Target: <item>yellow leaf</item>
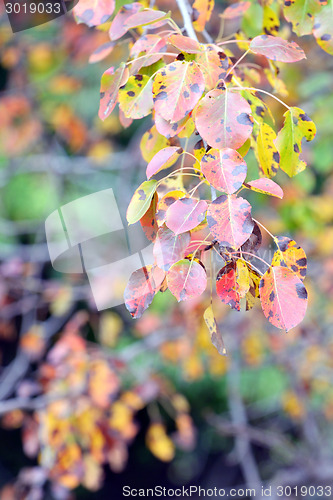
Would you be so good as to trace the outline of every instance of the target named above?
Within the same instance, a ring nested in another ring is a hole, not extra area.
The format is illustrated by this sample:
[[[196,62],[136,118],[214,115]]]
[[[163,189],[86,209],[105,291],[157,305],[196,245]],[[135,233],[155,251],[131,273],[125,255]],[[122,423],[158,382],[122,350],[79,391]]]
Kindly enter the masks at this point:
[[[161,423],[152,423],[148,429],[146,436],[146,444],[149,449],[156,457],[162,461],[167,462],[171,461],[174,457],[175,452],[175,448],[173,443],[169,437],[167,436],[165,426]]]

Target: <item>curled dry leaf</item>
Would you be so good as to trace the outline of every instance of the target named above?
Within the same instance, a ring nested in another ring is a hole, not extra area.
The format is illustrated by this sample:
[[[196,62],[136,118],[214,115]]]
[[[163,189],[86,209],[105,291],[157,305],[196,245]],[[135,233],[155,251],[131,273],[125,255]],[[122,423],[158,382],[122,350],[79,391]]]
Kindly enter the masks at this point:
[[[303,281],[306,275],[307,269],[307,259],[306,254],[302,247],[298,246],[296,242],[288,237],[280,236],[276,240],[278,246],[278,250],[274,254],[272,261],[272,266],[285,266],[289,268]]]
[[[73,10],[74,15],[76,19],[77,23],[84,23],[88,26],[91,27],[100,25],[108,21],[108,20],[113,13],[115,6],[115,0],[100,0],[97,2],[94,0],[80,0],[75,6]]]
[[[148,180],[150,181],[145,181],[138,187],[133,196],[128,207],[126,217],[129,224],[133,224],[141,219],[146,212],[149,208],[157,186],[157,180]]]

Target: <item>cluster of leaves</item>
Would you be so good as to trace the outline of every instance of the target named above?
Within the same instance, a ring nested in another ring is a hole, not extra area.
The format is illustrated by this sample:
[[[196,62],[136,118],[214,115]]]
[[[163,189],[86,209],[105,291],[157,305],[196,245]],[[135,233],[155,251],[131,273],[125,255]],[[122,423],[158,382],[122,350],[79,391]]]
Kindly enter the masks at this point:
[[[147,236],[154,244],[154,264],[140,269],[132,275],[125,292],[125,303],[133,317],[138,318],[151,303],[156,293],[168,289],[180,301],[200,296],[207,288],[207,262],[203,263],[205,252],[217,252],[226,262],[216,276],[216,291],[222,302],[239,311],[241,299],[246,299],[246,309],[250,309],[259,298],[264,314],[273,325],[286,331],[296,326],[304,317],[307,305],[307,293],[303,283],[306,271],[306,257],[304,252],[292,239],[272,237],[278,249],[263,273],[253,263],[261,243],[261,224],[252,217],[250,203],[238,194],[243,190],[250,190],[282,198],[283,190],[271,179],[279,168],[291,177],[304,170],[307,164],[300,157],[303,139],[310,142],[316,134],[316,126],[302,109],[289,106],[265,90],[253,87],[255,82],[273,81],[278,72],[277,62],[292,63],[305,58],[304,52],[297,44],[269,34],[258,35],[251,40],[225,40],[207,43],[198,42],[196,35],[184,36],[169,14],[135,3],[122,6],[107,27],[112,43],[133,29],[145,30],[130,46],[130,57],[117,68],[111,67],[102,76],[99,116],[104,121],[118,104],[124,125],[152,114],[154,125],[142,139],[143,156],[147,160],[146,179],[136,190],[128,208],[127,217],[129,224],[140,222]],[[75,13],[79,21],[95,25],[105,22],[106,10],[101,2],[96,8],[88,1],[89,10],[77,7]],[[274,119],[266,102],[260,97],[261,92],[276,98],[286,109],[283,125],[277,136],[273,128]],[[200,34],[210,17],[213,2],[198,2],[193,5],[194,27]],[[247,180],[247,164],[244,158],[251,147],[259,163],[259,179]],[[229,7],[222,15],[223,20],[241,16],[249,7],[249,2],[240,2]],[[206,317],[211,332],[217,330],[212,309],[208,307]],[[228,47],[234,42],[246,49],[240,57]],[[198,179],[195,188],[187,182],[187,178]],[[256,63],[244,62],[245,57],[252,55]],[[192,165],[185,166],[185,159],[191,158]],[[208,200],[208,186],[212,191]],[[216,196],[216,190],[224,194]]]

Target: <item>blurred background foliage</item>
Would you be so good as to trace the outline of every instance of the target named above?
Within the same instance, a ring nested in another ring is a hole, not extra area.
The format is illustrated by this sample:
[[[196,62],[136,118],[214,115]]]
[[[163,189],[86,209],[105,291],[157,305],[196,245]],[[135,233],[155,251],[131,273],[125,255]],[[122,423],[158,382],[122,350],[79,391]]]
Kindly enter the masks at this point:
[[[142,486],[191,484],[224,488],[270,484],[295,485],[332,484],[333,458],[333,320],[333,144],[333,58],[322,50],[311,35],[298,40],[308,59],[299,64],[281,65],[279,77],[286,102],[304,109],[317,124],[317,138],[303,149],[309,168],[291,180],[281,171],[275,180],[284,187],[284,200],[272,200],[258,193],[250,199],[260,220],[275,234],[292,236],[307,252],[309,263],[308,287],[310,306],[305,321],[287,335],[270,327],[256,307],[244,317],[215,301],[215,308],[229,356],[221,357],[212,345],[201,316],[209,298],[178,304],[169,293],[159,294],[141,319],[133,322],[123,305],[97,314],[85,275],[62,274],[53,270],[48,257],[44,228],[45,217],[64,203],[111,186],[126,206],[137,184],[143,179],[145,164],[139,149],[142,134],[152,125],[147,118],[123,128],[116,112],[104,122],[98,119],[100,77],[104,71],[127,57],[125,45],[116,44],[105,59],[96,62],[95,48],[108,41],[107,32],[75,24],[71,13],[42,26],[12,34],[6,14],[2,12],[0,31],[0,315],[0,402],[1,424],[0,473],[1,499],[48,499],[121,498],[122,485]],[[229,32],[241,30],[250,38],[262,32],[262,5],[254,0],[242,21],[232,21]],[[283,108],[274,100],[270,102],[277,128],[282,125]],[[160,0],[157,7],[175,12],[175,21],[182,23],[174,2]],[[251,151],[247,157],[250,175],[258,170]],[[212,34],[219,31],[219,17],[213,16],[209,27]],[[289,24],[281,17],[281,30],[286,37],[292,36]],[[267,239],[265,248],[266,260],[273,251]],[[227,2],[217,2],[217,9],[227,7]],[[272,7],[279,13],[280,5],[275,1]]]

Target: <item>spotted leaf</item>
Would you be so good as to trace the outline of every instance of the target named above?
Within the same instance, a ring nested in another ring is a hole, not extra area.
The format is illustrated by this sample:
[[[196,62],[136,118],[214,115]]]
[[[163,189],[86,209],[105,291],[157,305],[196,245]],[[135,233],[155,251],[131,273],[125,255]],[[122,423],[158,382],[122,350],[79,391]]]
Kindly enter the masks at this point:
[[[228,71],[232,64],[230,59],[222,51],[218,52],[216,51],[215,46],[207,44],[204,51],[196,54],[195,59],[204,75],[206,87],[207,90],[210,90],[214,88],[220,80],[225,79]]]
[[[333,55],[333,4],[332,0],[328,0],[327,5],[322,6],[319,12],[315,16],[314,24],[313,29],[313,34],[319,46],[325,51],[331,55]]]
[[[133,3],[122,6],[114,18],[110,27],[109,32],[110,39],[113,41],[118,39],[122,37],[126,33],[128,29],[125,23],[132,15],[139,11],[143,9],[143,5],[138,2],[133,2]]]
[[[117,102],[118,98],[118,93],[121,86],[125,85],[129,77],[129,73],[127,68],[123,62],[115,72],[113,66],[104,72],[101,79],[100,96],[100,105],[98,114],[101,120],[105,120],[109,116],[113,110]]]
[[[126,118],[139,119],[144,117],[151,113],[153,107],[152,88],[152,79],[145,75],[138,74],[134,76],[130,76],[126,84],[119,91],[119,105]]]
[[[158,201],[158,195],[155,191],[148,210],[140,220],[140,223],[146,236],[150,241],[154,241],[156,237],[158,229],[158,226],[156,218],[156,212]]]
[[[205,24],[209,21],[215,4],[214,0],[195,0],[192,6],[193,26],[196,31],[201,32],[205,29]]]
[[[205,218],[205,216],[208,206],[204,200],[199,200],[191,198],[182,198],[175,201],[168,209],[166,215],[166,226],[176,234],[184,233],[193,229],[199,225]]]
[[[176,162],[183,150],[179,147],[174,146],[170,146],[160,150],[156,154],[151,160],[148,165],[146,171],[147,179],[149,179],[154,175],[160,171],[168,168],[172,166]]]
[[[236,263],[237,262],[233,261],[226,264],[218,273],[216,279],[216,288],[217,294],[222,302],[228,305],[233,309],[240,311],[240,296],[236,289],[236,280],[237,276],[236,269]]]
[[[181,259],[183,259],[185,250],[189,245],[191,238],[190,232],[187,232],[177,235],[164,225],[159,229],[156,240],[154,244],[153,253],[157,264],[161,269],[168,270],[171,266],[173,264]]]
[[[258,135],[256,139],[255,148],[255,153],[259,164],[260,170],[263,175],[267,177],[273,177],[277,172],[279,167],[280,155],[276,147],[274,142],[276,138],[276,135],[274,131],[270,126],[265,123],[262,123],[259,129]]]
[[[251,114],[251,109],[249,105],[243,97],[236,93],[225,89],[214,89],[206,94],[200,102],[195,113],[195,121],[196,127],[200,135],[211,146],[215,148],[223,148],[228,147],[235,149],[240,148],[251,134],[253,126],[253,120]]]
[[[148,180],[150,181],[145,181],[138,187],[133,196],[128,207],[126,216],[129,224],[133,224],[140,220],[149,208],[157,186],[157,180]]]
[[[237,2],[232,4],[224,10],[224,12],[220,15],[225,19],[233,19],[239,17],[240,17],[248,10],[251,5],[251,1],[245,1],[243,2]]]
[[[260,296],[261,304],[264,314],[271,324],[283,330],[288,331],[299,324],[303,319],[305,315],[307,306],[307,292],[303,284],[293,271],[288,268],[279,266],[269,268],[263,276],[260,282]]]
[[[303,50],[294,42],[289,42],[279,37],[275,37],[270,35],[261,35],[256,37],[251,41],[250,46],[251,51],[257,54],[265,56],[270,59],[274,61],[278,61],[287,63],[294,62],[298,61],[306,57]]]
[[[161,115],[155,113],[155,123],[157,131],[162,135],[167,138],[172,138],[176,136],[180,136],[181,131],[185,128],[187,123],[191,116],[187,116],[178,122],[174,122],[165,120]]]
[[[247,169],[246,163],[242,156],[235,150],[228,148],[221,149],[210,149],[203,157],[201,161],[201,170],[207,179],[215,188],[228,194],[232,194],[240,188],[246,177]]]
[[[280,23],[279,18],[275,11],[273,10],[271,6],[270,6],[266,4],[263,7],[263,30],[267,35],[271,35],[275,36],[278,34],[279,30]]]
[[[203,317],[211,336],[211,341],[214,346],[221,355],[226,355],[227,352],[224,343],[220,330],[217,325],[212,306],[211,304],[204,312]]]
[[[297,275],[299,279],[303,281],[306,275],[307,269],[307,258],[304,250],[293,240],[283,236],[277,238],[278,250],[274,254],[272,261],[272,266],[285,266],[289,268]]]
[[[243,252],[256,253],[260,247],[262,242],[262,236],[260,228],[256,222],[254,222],[254,225],[253,230],[249,238],[241,247],[241,251]]]
[[[204,90],[205,86],[204,77],[198,65],[194,62],[188,62],[176,61],[162,68],[157,74],[154,80],[153,89],[155,110],[164,120],[172,122],[178,122],[188,115],[198,102]]]
[[[314,22],[315,15],[322,9],[318,1],[319,0],[285,0],[283,12],[286,20],[292,23],[292,27],[297,36],[301,36],[311,34]]]
[[[283,191],[281,187],[271,179],[262,177],[262,178],[254,180],[244,184],[245,187],[254,191],[264,194],[266,194],[277,197],[283,199]]]
[[[104,23],[109,19],[113,12],[115,7],[115,0],[100,0],[97,2],[94,0],[80,0],[75,6],[73,10],[74,15],[76,19],[77,23],[84,23],[90,27],[97,26]]]
[[[146,34],[138,39],[134,44],[131,49],[130,53],[131,57],[136,58],[144,55],[148,56],[139,60],[134,63],[136,72],[138,72],[141,67],[149,66],[155,63],[162,58],[164,53],[166,49],[166,43],[165,39],[155,34]],[[150,55],[151,52],[155,55]]]
[[[158,204],[156,216],[158,224],[163,225],[166,221],[166,214],[169,207],[178,199],[186,197],[186,193],[184,191],[180,190],[173,190],[164,195],[161,199]]]
[[[146,266],[132,273],[124,293],[124,297],[125,305],[133,318],[140,318],[145,310],[149,307],[156,293],[159,289],[165,277],[165,272],[156,266]]]
[[[284,115],[285,119],[284,124],[277,137],[275,143],[280,155],[280,167],[291,177],[305,169],[306,163],[299,158],[302,148],[301,144],[303,139],[310,141],[315,137],[316,131],[316,127],[315,125],[304,111],[296,107],[291,107]]]
[[[252,268],[250,264],[248,262],[249,278],[249,289],[247,293],[246,294],[246,311],[250,310],[254,307],[256,300],[260,298],[259,285],[261,280],[261,276],[256,270]]]
[[[251,206],[248,201],[240,197],[233,195],[222,195],[210,204],[207,213],[207,219],[208,225],[213,236],[222,246],[231,247],[235,249],[239,248],[251,235],[254,225],[251,215]]]
[[[140,143],[140,147],[141,153],[143,157],[146,162],[150,162],[159,150],[166,147],[170,145],[169,139],[167,139],[158,132],[155,125],[150,129],[143,135]]]
[[[205,291],[207,284],[207,277],[206,272],[202,265],[194,260],[182,259],[171,266],[167,274],[167,281],[170,292],[180,301],[191,299],[200,296]]]

